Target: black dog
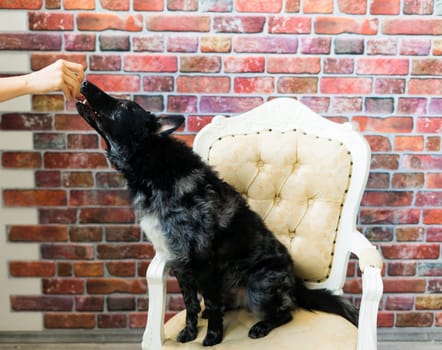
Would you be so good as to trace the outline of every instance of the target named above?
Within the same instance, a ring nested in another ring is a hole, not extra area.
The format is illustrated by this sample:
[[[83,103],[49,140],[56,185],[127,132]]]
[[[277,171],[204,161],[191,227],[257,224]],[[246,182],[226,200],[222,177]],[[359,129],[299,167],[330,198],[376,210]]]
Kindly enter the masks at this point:
[[[178,341],[187,342],[196,338],[198,313],[200,309],[197,293],[203,294],[205,308],[204,315],[208,320],[208,329],[203,344],[208,347],[223,341],[223,312],[232,308],[247,307],[263,319],[249,330],[249,338],[263,337],[273,329],[291,320],[293,310],[299,306],[310,310],[314,309],[339,314],[357,326],[357,311],[349,304],[326,290],[308,290],[301,280],[295,277],[294,264],[286,249],[266,227],[261,218],[249,208],[242,196],[226,183],[187,146],[169,135],[185,121],[182,116],[157,117],[132,101],[113,98],[89,82],[84,82],[80,90],[87,100],[77,103],[78,113],[105,139],[107,156],[111,163],[124,174],[143,228],[157,250],[166,255],[181,287],[187,312],[185,328],[178,334]]]

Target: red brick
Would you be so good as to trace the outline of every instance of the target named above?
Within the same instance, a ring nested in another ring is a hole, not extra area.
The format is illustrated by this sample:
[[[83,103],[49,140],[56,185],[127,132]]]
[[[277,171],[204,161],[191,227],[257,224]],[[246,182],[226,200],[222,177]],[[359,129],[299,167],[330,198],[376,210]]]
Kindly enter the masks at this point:
[[[91,278],[86,281],[87,290],[89,294],[102,294],[121,293],[142,294],[146,293],[147,289],[147,285],[146,280],[142,278],[138,279],[107,278],[97,279]]]
[[[99,37],[99,46],[102,51],[130,51],[130,39],[128,35],[114,34],[101,34]],[[137,41],[138,37],[135,37],[133,40],[134,51],[137,51]]]
[[[234,56],[228,56],[224,58],[224,71],[227,73],[260,73],[264,72],[265,66],[265,58],[261,56],[248,56],[244,57]]]
[[[55,130],[62,130],[67,131],[65,130],[78,131],[89,131],[92,129],[91,128],[87,122],[81,117],[79,115],[57,114],[54,119],[54,126]]]
[[[350,58],[340,58],[328,57],[324,59],[324,73],[333,74],[352,74],[354,70],[354,59]]]
[[[44,209],[39,209],[39,222],[42,224],[71,224],[76,222],[77,216],[77,210],[74,208],[63,208],[65,209],[53,208],[48,209],[42,208]]]
[[[435,133],[440,134],[442,131],[442,117],[419,117],[418,119],[417,117],[416,127],[416,131],[422,133]]]
[[[45,328],[51,329],[55,328],[68,329],[91,329],[96,326],[95,319],[95,315],[91,313],[83,313],[79,314],[69,313],[48,313],[44,315],[44,324]]]
[[[281,77],[277,83],[277,89],[278,93],[290,93],[288,94],[297,93],[316,93],[318,88],[318,78],[312,77]]]
[[[426,173],[427,183],[427,188],[433,188],[438,189],[442,188],[442,173],[428,173],[427,175]]]
[[[221,68],[221,58],[218,56],[195,56],[186,56],[180,57],[180,72],[197,72],[212,73],[216,73],[220,72]]]
[[[143,108],[152,112],[163,112],[164,110],[165,103],[164,102],[164,96],[162,95],[135,95],[133,99],[133,100]]]
[[[177,92],[186,93],[228,93],[230,90],[230,77],[221,77],[199,76],[181,76],[176,79],[177,88]]]
[[[306,74],[316,74],[320,72],[321,63],[320,58],[316,57],[296,57],[276,56],[268,57],[267,68],[268,73],[283,73]]]
[[[9,264],[9,272],[11,276],[18,277],[50,277],[55,275],[55,264],[52,262],[28,261],[29,262],[15,261],[10,261]]]
[[[11,296],[11,306],[14,311],[72,311],[73,305],[73,301],[71,297],[57,296]]]
[[[384,288],[384,293],[424,293],[426,290],[426,283],[427,283],[425,279],[409,278],[383,278]]]
[[[441,141],[441,137],[437,136],[428,136],[426,140],[426,150],[430,152],[436,151],[435,152],[441,151],[441,147],[442,143]]]
[[[205,36],[200,38],[200,42],[201,52],[211,52],[228,53],[231,51],[232,43],[232,39],[228,37],[209,36]]]
[[[187,117],[187,129],[189,132],[193,132],[198,133],[201,129],[212,121],[212,117],[210,116],[193,116],[191,115]]]
[[[198,109],[197,104],[197,97],[188,95],[181,95],[177,96],[168,96],[167,105],[167,111],[173,113],[197,113]]]
[[[434,0],[404,0],[404,6],[403,10],[405,14],[418,14],[422,15],[427,14],[432,14],[433,12],[433,4]]]
[[[367,184],[367,189],[382,189],[389,188],[390,178],[388,173],[380,173],[370,172]]]
[[[103,8],[107,10],[120,11],[125,11],[129,10],[130,6],[130,1],[128,0],[116,0],[118,1],[112,0],[100,0],[100,2]]]
[[[425,182],[425,178],[424,173],[416,173],[412,172],[414,173],[395,173],[393,176],[392,183],[392,187],[395,188],[401,188],[405,189],[416,188],[421,188],[423,187]]]
[[[108,168],[108,164],[105,157],[104,153],[96,153],[90,152],[86,153],[74,152],[47,152],[44,156],[44,163],[46,168],[51,169],[63,168],[72,169],[82,169],[89,168],[93,169],[102,168]]]
[[[65,10],[94,10],[95,8],[95,1],[93,0],[63,0],[63,6]]]
[[[389,262],[388,265],[388,274],[391,276],[415,276],[416,274],[416,263],[414,262]]]
[[[385,137],[386,136],[369,135],[365,135],[365,138],[369,144],[370,148],[372,152],[387,152],[392,150],[389,138]]]
[[[134,0],[133,3],[134,10],[139,11],[162,11],[164,8],[163,2],[156,0]]]
[[[433,325],[433,317],[434,319],[433,313],[429,312],[409,312],[405,313],[397,313],[396,327],[429,327]]]
[[[139,328],[143,329],[146,327],[147,319],[147,314],[146,312],[140,313],[141,312],[137,312],[135,313],[130,313],[129,316],[129,327],[132,328]]]
[[[441,225],[442,223],[442,209],[428,209],[423,211],[423,223],[429,225]]]
[[[358,97],[333,97],[331,101],[330,112],[337,113],[354,113],[361,112],[362,110],[362,98]],[[341,121],[335,120],[333,121],[337,122]]]
[[[366,117],[354,117],[353,120],[354,122],[358,123],[360,131],[366,132],[371,131],[379,132],[384,133],[408,133],[412,132],[413,128],[413,119],[410,117],[388,117],[384,118]]]
[[[262,104],[263,102],[262,98],[258,97],[231,97],[203,96],[200,102],[200,112],[205,113],[239,113],[248,111]]]
[[[48,279],[43,279],[42,284],[42,290],[44,294],[71,294],[69,295],[76,294],[84,294],[84,279],[75,279],[71,278],[67,279],[55,278],[50,278]]]
[[[423,241],[424,239],[424,230],[422,227],[416,226],[406,226],[402,227],[397,227],[396,230],[396,235],[397,241],[401,242],[408,241],[408,242],[415,241]]]
[[[239,12],[253,12],[274,13],[282,11],[282,0],[269,0],[265,1],[255,0],[235,0],[235,9]]]
[[[111,259],[152,259],[154,256],[154,251],[153,247],[151,243],[135,243],[123,244],[121,243],[117,244],[99,244],[97,247],[97,258],[110,260]]]
[[[90,296],[78,295],[80,296],[75,296],[75,310],[78,311],[103,311],[104,309],[104,297],[100,296]]]
[[[114,329],[119,328],[127,328],[128,321],[127,320],[127,315],[125,314],[117,314],[111,313],[113,314],[102,314],[98,315],[97,320],[97,324],[98,328],[110,328]]]
[[[398,112],[404,114],[426,114],[427,110],[427,99],[425,98],[399,98],[398,104],[397,107]],[[417,129],[419,126],[419,121],[422,119],[418,118],[417,121]]]
[[[55,30],[59,31],[66,30],[73,30],[74,26],[74,18],[72,14],[64,13],[37,12],[30,12],[28,16],[30,30]]]
[[[83,225],[79,226],[71,226],[69,230],[69,236],[71,241],[76,242],[90,242],[101,241],[103,236],[103,228],[95,226],[86,226]]]
[[[4,205],[12,207],[13,206],[63,206],[67,204],[67,196],[66,191],[62,190],[5,190],[3,194]]]
[[[422,136],[396,136],[394,142],[394,149],[397,151],[423,151],[424,149],[424,137]]]
[[[61,33],[52,34],[34,33],[4,33],[0,35],[0,49],[5,50],[30,50],[47,51],[60,50],[62,43],[62,37]]]
[[[88,260],[93,259],[95,255],[93,246],[89,245],[71,244],[41,244],[41,255],[43,259],[67,259],[71,260],[76,259],[76,260],[81,259],[83,260],[88,259]]]
[[[420,296],[416,296],[416,310],[441,310],[442,308],[442,295],[418,295]]]
[[[121,68],[121,57],[116,55],[91,55],[89,59],[90,59],[90,68],[91,70],[102,71],[119,71]]]
[[[414,75],[431,75],[435,76],[438,75],[442,75],[442,63],[440,60],[436,59],[414,59],[416,60],[412,60],[412,66],[411,73]]]
[[[412,296],[387,296],[385,302],[385,309],[388,310],[398,310],[402,311],[407,310],[412,310],[414,305],[414,297]]]
[[[406,169],[431,170],[442,170],[442,155],[404,155],[403,160],[403,164],[402,166]]]
[[[167,42],[167,51],[170,52],[186,52],[190,53],[193,52],[197,52],[198,48],[198,45],[199,41],[197,37],[177,36],[173,36],[175,37],[170,37]]]
[[[244,36],[239,36],[234,38],[233,48],[235,52],[240,53],[274,53],[278,54],[287,53],[296,53],[298,46],[298,39],[295,37],[264,37]]]
[[[327,94],[367,94],[371,93],[372,86],[373,82],[371,78],[363,78],[341,77],[337,78],[327,77],[323,77],[320,81],[320,92]]]
[[[317,17],[314,26],[316,34],[335,34],[350,33],[368,35],[374,35],[378,33],[378,19],[375,18],[371,19],[363,19],[363,20],[350,17]]]
[[[39,152],[2,152],[2,166],[6,168],[24,168],[28,169],[33,168],[40,168],[42,164],[41,155]]]
[[[373,0],[371,3],[370,9],[370,13],[376,15],[398,15],[400,12],[401,5],[401,1],[399,0]]]
[[[394,313],[390,312],[385,312],[379,311],[377,317],[377,326],[381,328],[390,328],[394,327],[394,322],[395,316],[394,318]]]
[[[138,72],[177,72],[177,59],[175,56],[153,55],[147,56],[143,54],[137,55],[132,54],[124,57],[124,70],[131,72],[133,71]]]
[[[375,85],[375,92],[378,94],[389,94],[387,95],[396,94],[403,94],[405,91],[406,83],[405,79],[391,78],[376,78]]]
[[[418,224],[420,217],[420,210],[416,209],[378,209],[380,208],[372,209],[362,208],[360,212],[360,223],[363,224]]]
[[[330,103],[330,98],[326,97],[308,96],[302,96],[300,99],[301,102],[314,111],[318,113],[327,113],[329,109]]]
[[[21,9],[19,10],[30,9],[37,10],[41,8],[42,6],[42,0],[4,0],[0,2],[0,7],[3,9]]]
[[[285,0],[285,8],[286,12],[292,13],[295,12],[299,12],[300,8],[300,0]]]
[[[172,92],[174,88],[174,81],[173,77],[161,76],[147,76],[143,77],[143,91],[158,92]]]
[[[94,183],[93,176],[92,172],[86,171],[87,172],[77,171],[70,171],[68,172],[63,172],[63,186],[73,188],[92,187]]]
[[[126,74],[122,75],[116,74],[100,75],[96,75],[88,74],[88,80],[98,86],[102,89],[108,92],[135,92],[139,91],[140,81],[140,77],[135,75],[130,75]]]
[[[383,206],[381,205],[390,206],[399,206],[401,207],[406,206],[410,206],[412,202],[413,198],[413,192],[403,191],[391,191],[385,192],[369,191],[364,194],[361,202],[363,206]]]
[[[371,168],[374,169],[385,169],[394,170],[399,168],[399,156],[397,155],[378,155],[374,154],[373,156],[372,154]]]
[[[372,55],[394,55],[397,53],[397,49],[398,43],[396,38],[388,38],[386,39],[373,39],[367,40],[366,46],[367,46],[366,50],[367,54]]]
[[[35,174],[35,181],[36,187],[44,188],[55,187],[61,187],[61,172],[59,171],[48,171],[42,170],[44,171],[36,171]]]
[[[400,50],[400,54],[403,55],[413,55],[428,56],[430,52],[431,48],[431,40],[427,39],[405,38],[401,40]]]
[[[391,245],[384,245],[381,247],[382,253],[384,258],[389,259],[438,259],[440,252],[440,244],[393,244]]]
[[[29,225],[12,225],[9,229],[8,237],[9,241],[22,242],[60,242],[67,241],[68,235],[67,226],[63,225],[37,225],[33,226]]]
[[[311,18],[307,17],[279,16],[270,16],[268,26],[268,32],[274,34],[306,34],[310,33],[311,29]]]
[[[330,38],[324,38],[320,37],[316,38],[306,37],[301,37],[301,53],[306,54],[330,54],[331,40]]]
[[[219,33],[262,33],[266,20],[264,16],[230,16],[217,16],[213,18],[213,31]]]
[[[99,277],[104,275],[104,270],[103,263],[95,262],[77,262],[75,263],[74,264],[74,272],[76,277]]]
[[[119,261],[115,262],[107,262],[106,265],[107,270],[110,275],[117,277],[134,277],[135,275],[135,262],[125,261]]]
[[[379,75],[404,75],[408,74],[409,68],[409,63],[408,59],[398,59],[390,58],[392,59],[380,58],[362,58],[357,61],[357,66],[356,70],[358,74]]]
[[[132,208],[101,208],[103,207],[96,208],[92,207],[90,208],[84,208],[80,210],[79,222],[83,224],[87,224],[120,223],[134,223],[135,217]]]
[[[442,20],[440,19],[421,18],[415,17],[408,18],[392,18],[384,19],[382,27],[383,34],[390,35],[442,35]]]
[[[160,31],[183,32],[210,32],[210,16],[200,15],[169,15],[161,15],[151,16],[147,17],[147,30],[152,31]]]
[[[102,31],[111,29],[116,30],[132,31],[134,32],[143,30],[143,19],[142,15],[123,15],[111,13],[101,13],[85,12],[77,14],[77,26],[79,30],[84,31]]]
[[[238,77],[234,79],[234,93],[242,93],[265,94],[269,94],[274,93],[275,89],[274,78],[272,77],[263,77],[247,78],[245,77],[243,78]]]
[[[52,130],[52,123],[53,119],[51,115],[47,114],[18,114],[14,113],[12,114],[3,114],[0,122],[0,126],[1,130],[30,130],[34,131],[43,130]]]
[[[393,113],[394,109],[394,102],[393,98],[368,97],[365,100],[365,109],[366,113],[369,113],[379,115],[387,115]]]
[[[367,4],[367,0],[356,1],[352,0],[338,0],[338,2],[339,10],[344,13],[349,14],[365,14],[366,12]]]
[[[126,190],[72,190],[70,193],[70,199],[69,204],[76,207],[83,206],[127,206],[131,204],[128,191]]]
[[[304,0],[303,3],[303,12],[306,13],[332,13],[333,11],[333,0]]]

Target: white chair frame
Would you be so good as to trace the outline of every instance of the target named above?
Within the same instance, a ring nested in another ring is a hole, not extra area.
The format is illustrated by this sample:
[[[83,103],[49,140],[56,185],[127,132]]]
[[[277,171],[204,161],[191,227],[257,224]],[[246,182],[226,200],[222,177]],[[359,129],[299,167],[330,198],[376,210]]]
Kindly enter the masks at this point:
[[[335,139],[343,143],[352,154],[352,176],[340,221],[332,267],[329,278],[321,283],[310,282],[306,284],[310,288],[326,288],[337,294],[341,293],[345,281],[348,262],[351,252],[359,258],[359,267],[362,273],[362,297],[360,306],[358,332],[358,343],[357,350],[377,350],[377,316],[380,299],[383,291],[383,285],[381,277],[382,259],[376,248],[356,228],[356,220],[361,198],[365,188],[370,166],[370,150],[368,144],[359,132],[355,131],[350,123],[340,124],[331,121],[317,114],[296,100],[289,98],[276,98],[246,113],[230,118],[218,116],[198,133],[194,143],[194,150],[206,161],[210,146],[221,137],[228,135],[255,132],[270,129],[277,131],[285,131],[297,129],[313,135]],[[164,318],[166,302],[166,282],[168,271],[166,258],[157,252],[146,273],[148,283],[149,299],[148,319],[142,342],[142,350],[160,350],[164,340]]]

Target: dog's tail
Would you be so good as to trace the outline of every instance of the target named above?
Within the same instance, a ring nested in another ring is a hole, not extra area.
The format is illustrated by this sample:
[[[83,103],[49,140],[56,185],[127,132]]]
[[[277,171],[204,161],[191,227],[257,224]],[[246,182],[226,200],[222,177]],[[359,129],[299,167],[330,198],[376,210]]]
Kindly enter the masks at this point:
[[[297,280],[297,284],[295,292],[296,301],[297,305],[310,311],[315,310],[322,311],[339,315],[343,317],[357,327],[358,325],[358,311],[353,305],[336,295],[332,294],[332,292],[326,289],[308,289],[304,284],[302,280]]]

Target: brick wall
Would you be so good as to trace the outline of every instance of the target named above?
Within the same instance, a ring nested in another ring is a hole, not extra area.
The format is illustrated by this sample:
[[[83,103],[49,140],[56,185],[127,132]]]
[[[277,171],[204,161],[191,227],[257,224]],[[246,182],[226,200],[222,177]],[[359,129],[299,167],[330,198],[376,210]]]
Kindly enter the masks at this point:
[[[423,330],[442,328],[442,166],[441,143],[442,119],[442,1],[432,0],[218,0],[95,0],[0,0],[2,18],[18,16],[26,21],[25,29],[0,32],[1,57],[25,56],[29,69],[36,70],[61,57],[82,63],[86,68],[87,79],[117,95],[132,98],[153,112],[183,114],[188,120],[180,137],[191,144],[195,133],[216,114],[236,114],[250,109],[275,96],[289,96],[297,98],[317,112],[338,121],[351,121],[358,125],[373,149],[372,169],[359,216],[359,227],[369,239],[379,245],[385,260],[384,280],[385,290],[379,317],[379,328],[419,327]],[[11,252],[1,259],[9,275],[8,285],[23,281],[39,281],[41,288],[16,287],[1,301],[11,309],[8,320],[16,315],[42,315],[42,328],[141,328],[145,326],[147,308],[145,270],[153,254],[152,246],[143,239],[130,206],[122,177],[111,168],[102,153],[103,143],[75,112],[74,103],[65,103],[60,93],[30,97],[30,109],[25,112],[1,112],[0,136],[11,141],[1,143],[1,192],[5,251]],[[345,289],[357,302],[362,284],[352,261]],[[183,307],[176,283],[172,278],[169,283],[168,316]],[[9,60],[9,68],[3,75],[20,73]],[[19,134],[30,139],[28,146],[21,148]],[[9,210],[23,214],[12,220]],[[16,175],[25,173],[28,181],[20,181]],[[32,251],[27,255],[17,253],[26,247]]]

